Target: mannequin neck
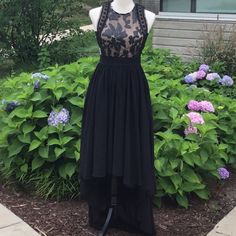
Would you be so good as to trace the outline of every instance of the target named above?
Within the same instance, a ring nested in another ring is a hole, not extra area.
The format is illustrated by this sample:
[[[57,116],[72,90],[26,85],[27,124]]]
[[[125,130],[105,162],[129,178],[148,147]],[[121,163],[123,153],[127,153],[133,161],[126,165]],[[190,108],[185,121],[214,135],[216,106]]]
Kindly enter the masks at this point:
[[[113,2],[111,4],[113,9],[119,13],[125,13],[130,12],[133,8],[135,4],[133,0],[113,0]]]

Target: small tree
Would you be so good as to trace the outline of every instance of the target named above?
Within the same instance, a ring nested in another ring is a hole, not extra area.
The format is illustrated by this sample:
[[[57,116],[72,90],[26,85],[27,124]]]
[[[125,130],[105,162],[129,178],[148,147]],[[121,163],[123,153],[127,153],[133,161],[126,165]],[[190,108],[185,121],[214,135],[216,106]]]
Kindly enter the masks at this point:
[[[82,0],[1,0],[0,5],[0,42],[6,46],[6,50],[14,50],[17,59],[21,62],[35,62],[37,58],[41,46],[43,46],[47,43],[46,40],[50,39],[52,42],[58,33],[68,28],[72,31],[76,31],[79,30],[79,25],[73,25],[68,21],[66,20],[76,12],[80,11],[82,7]]]

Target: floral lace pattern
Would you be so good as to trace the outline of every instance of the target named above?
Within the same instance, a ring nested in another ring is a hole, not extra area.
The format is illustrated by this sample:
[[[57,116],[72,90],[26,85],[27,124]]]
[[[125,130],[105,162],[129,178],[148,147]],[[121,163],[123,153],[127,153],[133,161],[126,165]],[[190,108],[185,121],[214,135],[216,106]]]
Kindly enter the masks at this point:
[[[101,54],[106,56],[117,57],[129,57],[127,58],[135,57],[140,55],[144,46],[146,38],[148,34],[147,32],[146,21],[144,15],[144,7],[136,3],[135,6],[131,12],[124,14],[120,14],[113,10],[109,2],[104,3],[99,21],[97,33],[98,40],[101,50]]]

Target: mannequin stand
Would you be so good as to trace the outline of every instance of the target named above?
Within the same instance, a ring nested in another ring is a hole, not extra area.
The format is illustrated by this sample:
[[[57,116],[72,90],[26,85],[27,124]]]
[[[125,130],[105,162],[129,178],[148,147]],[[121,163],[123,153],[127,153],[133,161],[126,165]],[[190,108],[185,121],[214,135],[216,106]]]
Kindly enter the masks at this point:
[[[101,231],[98,232],[97,236],[105,236],[107,232],[112,215],[114,214],[115,220],[117,217],[117,183],[118,185],[117,177],[113,176],[112,178],[111,191],[111,205],[108,212],[107,217]]]

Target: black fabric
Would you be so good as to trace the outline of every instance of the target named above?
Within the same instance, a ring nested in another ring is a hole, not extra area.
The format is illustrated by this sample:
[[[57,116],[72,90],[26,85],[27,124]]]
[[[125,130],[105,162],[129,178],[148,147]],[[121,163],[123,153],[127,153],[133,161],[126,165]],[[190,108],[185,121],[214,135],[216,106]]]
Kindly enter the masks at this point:
[[[144,14],[144,9],[142,5],[136,4],[134,9],[129,13],[123,15],[115,12],[111,7],[110,3],[104,3],[98,25],[97,38],[101,51],[100,59],[90,80],[86,95],[82,120],[79,172],[80,188],[80,196],[88,202],[89,210],[89,224],[98,229],[104,224],[111,201],[111,177],[117,177],[118,185],[118,218],[113,218],[111,226],[131,232],[138,232],[144,235],[156,235],[153,217],[152,201],[155,193],[154,154],[153,125],[152,110],[148,82],[142,69],[140,56],[148,34]],[[138,33],[136,39],[130,41],[125,37],[120,39],[120,33],[133,37],[138,29]],[[119,33],[109,37],[111,28],[116,28],[120,25]],[[127,23],[130,18],[137,23]],[[141,45],[137,42],[141,37]]]

